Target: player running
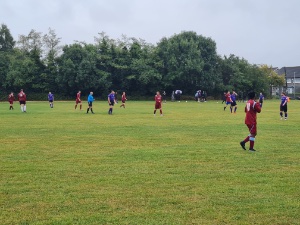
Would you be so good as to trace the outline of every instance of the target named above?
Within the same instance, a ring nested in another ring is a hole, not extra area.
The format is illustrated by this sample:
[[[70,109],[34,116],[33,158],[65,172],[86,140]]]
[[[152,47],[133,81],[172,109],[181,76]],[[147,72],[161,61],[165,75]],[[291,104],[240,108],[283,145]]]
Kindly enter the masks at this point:
[[[15,93],[11,92],[8,97],[8,99],[10,106],[9,110],[13,110],[14,108],[13,109],[13,104],[15,100],[14,94]]]
[[[225,111],[227,106],[230,105],[231,105],[232,101],[230,91],[228,91],[226,95],[225,93],[226,103],[225,102],[226,105],[224,107],[224,111]]]
[[[254,100],[255,98],[255,91],[254,93],[253,91],[248,93],[248,97],[249,99],[246,105],[245,110],[246,115],[245,119],[245,123],[247,126],[250,132],[250,133],[246,138],[244,141],[240,142],[241,147],[245,150],[246,150],[245,143],[248,143],[246,142],[250,141],[250,146],[249,150],[252,151],[256,151],[254,148],[255,136],[256,138],[257,132],[257,113],[259,113],[261,112],[261,108],[259,103]]]
[[[120,105],[120,109],[121,107],[125,108],[125,103],[127,99],[126,97],[126,93],[124,91],[122,94],[122,98],[121,96],[122,100],[121,98],[122,104]]]
[[[264,99],[264,95],[261,93],[260,92],[259,101],[261,107],[262,109]]]
[[[237,95],[237,93],[233,91],[233,93],[231,95],[231,100],[232,100],[230,108],[231,114],[233,109],[234,107],[234,113],[236,113],[237,107],[236,99]]]
[[[48,97],[49,105],[50,103],[50,108],[53,108],[55,106],[53,105],[54,99],[54,94],[53,94],[50,92],[49,91]]]
[[[283,117],[283,111],[285,114],[285,120],[287,120],[287,115],[288,117],[287,112],[288,109],[287,108],[288,98],[284,92],[282,92],[281,97],[282,95],[281,99],[280,110],[280,114],[281,118],[280,118],[282,121]]]
[[[109,93],[108,98],[109,109],[108,114],[111,115],[112,115],[113,109],[114,104],[116,103],[115,96],[115,92],[112,90],[110,94]]]
[[[21,107],[21,111],[26,113],[26,99],[27,101],[26,95],[23,90],[24,89],[21,89],[19,94],[18,95],[18,99]]]
[[[94,114],[93,110],[92,105],[94,101],[95,100],[93,96],[93,92],[90,92],[90,93],[87,100],[88,100],[88,102],[87,115],[89,112],[90,109],[93,115]]]
[[[162,103],[161,105],[162,101],[162,96],[161,96],[159,91],[157,91],[155,97],[155,102],[154,117],[156,114],[157,109],[161,110],[160,111],[160,115],[163,116],[162,107]]]
[[[82,110],[82,106],[81,95],[81,91],[78,91],[77,95],[76,96],[75,111],[77,109],[77,105],[80,104],[80,110]]]

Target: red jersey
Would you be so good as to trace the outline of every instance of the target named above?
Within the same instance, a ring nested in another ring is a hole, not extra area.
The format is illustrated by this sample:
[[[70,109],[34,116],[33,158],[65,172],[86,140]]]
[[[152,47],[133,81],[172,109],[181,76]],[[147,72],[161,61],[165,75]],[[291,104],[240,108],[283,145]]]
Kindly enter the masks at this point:
[[[127,99],[126,100],[126,95],[124,95],[126,94],[122,95],[122,101],[126,101]]]
[[[162,98],[161,95],[155,95],[155,99],[156,103],[161,103]]]
[[[19,102],[20,101],[26,101],[26,94],[24,92],[20,92],[18,95]]]
[[[80,102],[81,94],[82,93],[77,93],[76,100],[79,100]]]
[[[8,97],[8,101],[11,102],[15,101],[15,99],[14,95],[10,94]]]
[[[224,96],[226,97],[226,102],[232,102],[230,93],[228,93]]]
[[[245,109],[246,116],[245,119],[245,124],[250,125],[256,124],[257,122],[257,113],[260,113],[261,111],[261,109],[260,104],[255,101],[251,99],[247,102]]]

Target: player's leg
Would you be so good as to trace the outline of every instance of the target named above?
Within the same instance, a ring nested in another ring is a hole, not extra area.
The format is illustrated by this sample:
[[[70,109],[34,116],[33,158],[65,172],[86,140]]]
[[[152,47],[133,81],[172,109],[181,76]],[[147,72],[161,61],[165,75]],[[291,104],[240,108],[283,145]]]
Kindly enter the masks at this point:
[[[286,121],[288,116],[287,111],[287,105],[285,105],[284,110],[285,115],[285,119]]]
[[[77,108],[78,103],[76,101],[75,106],[75,111]]]
[[[27,109],[26,104],[26,102],[25,102],[23,107],[24,111],[25,113],[26,111],[26,107]]]
[[[90,105],[90,109],[92,113],[93,114],[94,114],[93,110],[92,103]]]
[[[254,125],[248,125],[247,123],[247,126],[249,130],[250,134],[242,141],[240,143],[241,147],[245,150],[246,150],[245,144],[250,141],[250,139],[252,135],[251,134],[254,127]]]
[[[82,103],[80,101],[80,110],[82,110]]]
[[[90,107],[90,103],[88,102],[87,114],[88,112],[89,114]]]
[[[234,111],[235,114],[237,110],[237,106],[236,104]]]
[[[283,117],[283,108],[284,107],[280,106],[280,118],[282,121]]]

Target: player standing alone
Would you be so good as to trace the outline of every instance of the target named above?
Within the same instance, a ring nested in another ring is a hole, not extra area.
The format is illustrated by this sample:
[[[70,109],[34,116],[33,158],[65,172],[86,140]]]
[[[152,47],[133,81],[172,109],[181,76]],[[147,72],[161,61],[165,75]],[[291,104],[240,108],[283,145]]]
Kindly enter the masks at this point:
[[[53,105],[54,99],[54,94],[53,94],[50,92],[49,91],[48,97],[49,105],[50,103],[50,108],[53,108],[55,106]]]
[[[230,92],[228,91],[226,95],[225,93],[226,102],[225,103],[226,105],[224,107],[224,112],[226,108],[228,105],[231,105],[231,101],[232,103]]]
[[[21,107],[21,111],[24,112],[26,112],[26,95],[23,91],[23,89],[21,89],[20,93],[18,95],[19,102]]]
[[[77,96],[76,94],[76,98],[75,111],[77,109],[77,105],[80,104],[80,110],[82,110],[82,106],[81,95],[81,91],[78,91]]]
[[[259,101],[261,107],[262,109],[264,99],[264,95],[261,93],[260,92]]]
[[[162,100],[162,96],[161,96],[159,91],[158,90],[155,96],[155,102],[154,117],[156,114],[157,109],[161,110],[160,111],[160,115],[163,116],[162,109],[162,103],[161,105]]]
[[[283,117],[283,111],[285,114],[285,120],[287,120],[287,115],[288,117],[287,112],[287,108],[288,98],[284,92],[282,92],[281,97],[282,95],[281,99],[280,110],[281,121]]]
[[[119,106],[125,108],[125,103],[127,99],[126,97],[126,93],[124,92],[123,91],[121,102],[122,100],[122,104]]]
[[[116,103],[115,96],[115,92],[112,90],[110,94],[109,93],[108,98],[109,109],[108,114],[111,115],[112,115],[113,109],[114,104]]]
[[[13,107],[13,103],[15,100],[15,98],[13,92],[11,92],[8,97],[9,105],[10,103],[10,108],[8,109],[13,110],[14,108]]]
[[[253,91],[248,93],[248,97],[249,99],[246,105],[245,110],[246,115],[245,119],[245,123],[247,126],[250,132],[250,133],[246,138],[244,141],[240,142],[241,147],[245,150],[246,150],[245,145],[249,140],[250,142],[250,146],[249,150],[252,151],[256,151],[254,148],[254,146],[255,138],[257,134],[257,113],[259,113],[261,112],[261,108],[259,103],[254,100],[255,98],[255,91],[254,93]]]
[[[237,107],[236,99],[237,93],[233,91],[232,95],[231,96],[231,100],[232,100],[230,108],[231,114],[234,107],[234,113],[236,113]]]
[[[88,97],[88,102],[87,115],[89,112],[90,109],[93,115],[94,114],[92,106],[94,100],[93,93],[94,92],[90,92],[89,96]]]

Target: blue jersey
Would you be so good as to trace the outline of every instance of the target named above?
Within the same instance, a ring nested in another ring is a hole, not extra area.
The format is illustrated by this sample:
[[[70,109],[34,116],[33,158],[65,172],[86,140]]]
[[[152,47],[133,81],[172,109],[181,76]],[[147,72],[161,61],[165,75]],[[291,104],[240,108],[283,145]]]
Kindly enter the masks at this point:
[[[259,101],[263,101],[264,97],[265,96],[261,95],[259,97]]]
[[[281,99],[281,105],[286,104],[287,104],[287,99],[288,101],[287,96],[282,96]]]
[[[54,99],[54,95],[52,94],[48,94],[48,99],[49,101],[53,101]]]
[[[115,94],[112,93],[108,95],[108,99],[109,97],[110,102],[114,102],[115,98]]]
[[[94,100],[93,94],[92,96],[91,93],[88,97],[88,102],[93,102]]]
[[[234,94],[231,95],[231,99],[234,103],[236,100],[236,95]]]

